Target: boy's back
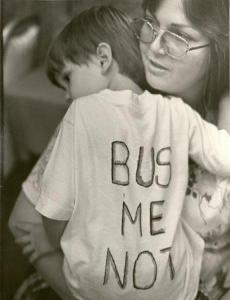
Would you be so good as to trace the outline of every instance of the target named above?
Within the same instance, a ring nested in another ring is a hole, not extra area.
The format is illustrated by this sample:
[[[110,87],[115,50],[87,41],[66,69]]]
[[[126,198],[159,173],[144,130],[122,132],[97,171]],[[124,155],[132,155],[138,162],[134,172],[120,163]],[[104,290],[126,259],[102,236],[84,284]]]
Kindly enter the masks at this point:
[[[188,159],[188,151],[200,162],[203,153],[208,153],[211,146],[215,145],[218,137],[213,127],[204,123],[199,124],[199,117],[179,100],[171,101],[159,95],[153,96],[146,92],[139,97],[130,91],[106,91],[76,100],[65,116],[51,159],[44,174],[44,184],[37,208],[42,214],[52,219],[69,221],[62,239],[62,246],[65,258],[64,268],[68,284],[77,299],[175,299],[194,299],[197,292],[203,243],[198,236],[190,230],[187,225],[180,221],[180,216],[187,183]],[[213,158],[211,154],[208,161],[204,160],[203,165],[220,173],[222,169],[222,160],[216,160],[217,148]],[[201,138],[207,132],[213,135],[201,144]],[[210,127],[208,132],[206,126]]]

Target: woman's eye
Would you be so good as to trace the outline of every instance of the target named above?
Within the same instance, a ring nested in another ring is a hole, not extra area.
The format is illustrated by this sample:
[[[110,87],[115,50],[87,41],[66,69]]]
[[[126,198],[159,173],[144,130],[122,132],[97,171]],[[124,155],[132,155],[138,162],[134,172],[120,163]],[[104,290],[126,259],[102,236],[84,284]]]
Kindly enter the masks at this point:
[[[184,32],[179,31],[175,30],[171,31],[180,37],[188,41],[192,41],[193,40],[191,36]]]
[[[158,29],[159,25],[156,19],[154,18],[156,17],[151,17],[147,15],[146,17],[145,15],[145,19],[155,28],[156,26]]]

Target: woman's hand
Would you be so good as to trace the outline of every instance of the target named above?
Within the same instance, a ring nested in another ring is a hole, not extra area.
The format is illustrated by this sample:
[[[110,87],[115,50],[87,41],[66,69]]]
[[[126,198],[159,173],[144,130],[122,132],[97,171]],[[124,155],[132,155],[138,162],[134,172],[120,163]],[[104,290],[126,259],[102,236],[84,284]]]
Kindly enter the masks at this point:
[[[26,256],[28,257],[30,262],[33,263],[41,257],[50,253],[54,252],[58,249],[54,247],[53,247],[49,240],[45,230],[42,223],[36,223],[22,222],[17,224],[17,229],[25,233],[20,237],[18,237],[15,241],[22,249],[22,253]]]

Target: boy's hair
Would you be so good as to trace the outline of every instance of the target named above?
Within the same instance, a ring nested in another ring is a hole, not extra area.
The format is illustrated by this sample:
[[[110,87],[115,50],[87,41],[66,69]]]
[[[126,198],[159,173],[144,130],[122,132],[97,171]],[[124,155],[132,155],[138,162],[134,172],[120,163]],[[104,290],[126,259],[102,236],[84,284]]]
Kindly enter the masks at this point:
[[[57,79],[57,75],[61,72],[66,60],[79,65],[86,64],[90,59],[91,55],[95,55],[99,43],[104,42],[108,43],[111,48],[114,60],[118,63],[119,71],[122,74],[128,77],[141,86],[143,86],[144,78],[144,70],[141,56],[139,48],[139,43],[131,26],[131,22],[129,17],[118,9],[111,6],[97,6],[84,11],[70,21],[58,35],[52,44],[48,53],[46,64],[46,69],[49,79],[55,84],[60,86]]]

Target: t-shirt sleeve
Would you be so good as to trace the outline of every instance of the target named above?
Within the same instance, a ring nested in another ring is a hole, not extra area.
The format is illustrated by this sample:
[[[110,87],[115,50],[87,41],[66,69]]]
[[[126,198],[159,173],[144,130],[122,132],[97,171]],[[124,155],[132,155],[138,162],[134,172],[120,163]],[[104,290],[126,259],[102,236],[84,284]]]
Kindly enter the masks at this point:
[[[186,113],[188,117],[189,125],[189,153],[191,158],[204,168],[210,172],[220,176],[226,177],[230,177],[230,136],[226,130],[220,130],[214,125],[202,119],[201,116],[187,105],[185,104]]]
[[[55,132],[49,142],[49,143],[36,163],[32,170],[22,185],[23,192],[24,192],[30,202],[35,206],[40,195],[41,189],[41,182],[42,176],[47,165],[54,146],[56,141],[57,137],[60,127],[60,124],[55,131]]]
[[[41,191],[36,206],[36,210],[41,214],[51,219],[58,220],[67,220],[71,217],[74,206],[75,199],[74,178],[74,133],[73,110],[73,103],[67,112],[60,126],[59,132],[51,153],[50,158],[41,180]]]

